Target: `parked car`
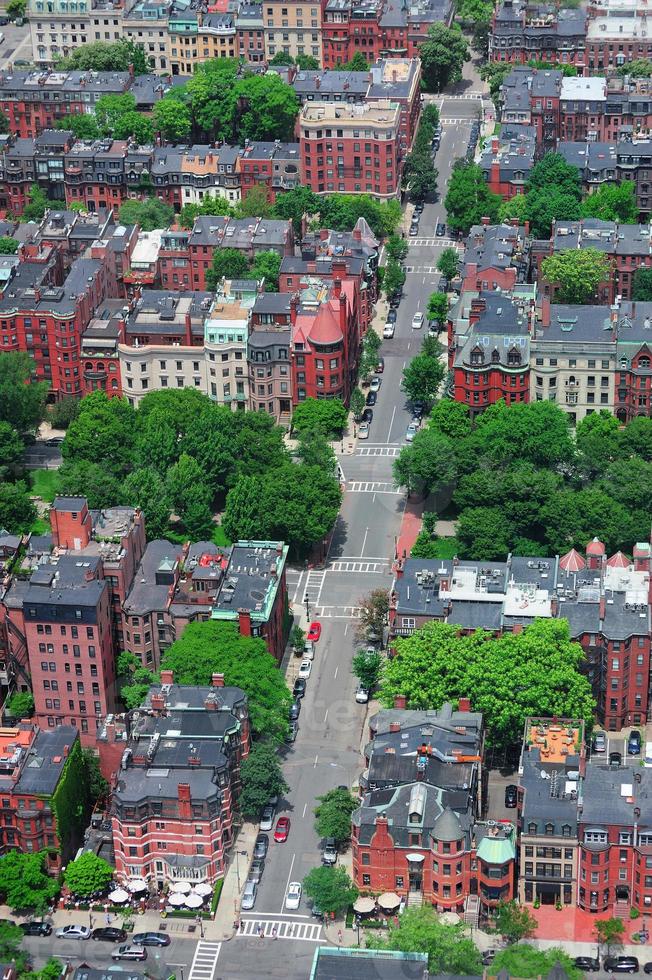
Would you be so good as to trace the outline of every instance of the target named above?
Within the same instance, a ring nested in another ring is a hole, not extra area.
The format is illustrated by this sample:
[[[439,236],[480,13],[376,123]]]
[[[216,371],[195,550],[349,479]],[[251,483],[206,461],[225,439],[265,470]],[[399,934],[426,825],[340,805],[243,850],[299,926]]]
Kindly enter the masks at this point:
[[[373,420],[373,410],[368,407],[364,409],[361,418],[361,422],[366,422],[370,424]]]
[[[315,644],[311,641],[305,641],[304,649],[302,653],[299,654],[303,659],[314,660],[315,652]]]
[[[392,339],[395,334],[395,327],[393,323],[385,323],[383,330],[383,339]]]
[[[293,721],[289,723],[288,729],[284,738],[285,744],[291,744],[295,741],[298,734],[299,727],[297,721]]]
[[[125,930],[118,927],[103,927],[94,929],[91,935],[91,938],[96,941],[119,942],[124,942],[127,938],[127,934]]]
[[[486,966],[490,965],[493,961],[498,952],[497,948],[491,948],[484,951],[481,956],[481,960],[482,964]]]
[[[294,700],[291,705],[289,711],[289,721],[297,721],[299,717],[301,709],[301,705],[300,701]]]
[[[517,807],[518,795],[517,785],[510,784],[506,787],[504,801],[506,808],[513,808]]]
[[[635,973],[639,972],[639,962],[637,958],[633,956],[624,956],[608,956],[604,958],[603,965],[603,969],[608,972],[629,973]]]
[[[446,224],[439,222],[441,223],[437,223],[436,230],[436,237],[444,237],[446,233]]]
[[[574,959],[574,966],[577,968],[586,972],[596,972],[600,970],[600,962],[598,958],[583,956],[579,956]]]
[[[419,424],[413,420],[409,424],[407,428],[405,438],[408,443],[412,442],[419,428]]]
[[[305,696],[306,688],[306,683],[305,679],[301,678],[297,678],[294,683],[293,688],[293,698],[296,700],[300,700]]]
[[[381,378],[375,377],[371,379],[370,386],[370,390],[373,392],[379,392],[382,383]]]
[[[60,447],[64,441],[64,437],[53,437],[46,439],[44,444],[48,447]]]
[[[1,17],[0,15],[0,26],[5,26],[10,23],[9,22],[9,18],[6,16],[2,15]]]
[[[610,751],[609,754],[609,765],[617,767],[621,765],[622,761],[622,753],[617,751]]]
[[[259,833],[256,838],[253,854],[253,858],[265,858],[269,847],[269,837],[264,833]]]
[[[250,867],[248,876],[248,880],[259,883],[262,877],[265,865],[265,858],[254,858]]]
[[[396,323],[397,319],[397,313],[396,309],[390,308],[387,315],[387,323],[390,324]]]
[[[321,634],[321,625],[318,621],[313,621],[310,625],[307,636],[307,639],[312,642],[318,642],[320,638]]]
[[[605,753],[607,750],[607,738],[605,732],[596,732],[593,737],[592,746],[594,753],[601,754]]]
[[[378,362],[376,368],[376,373],[383,373],[384,371],[385,362],[384,361],[384,356],[383,358],[382,356],[378,358]]]
[[[312,662],[308,659],[304,659],[301,663],[298,676],[301,679],[307,680],[310,675],[312,666]]]
[[[91,930],[89,927],[79,924],[70,924],[65,926],[61,927],[56,930],[55,935],[58,938],[80,940],[86,940],[90,938]]]
[[[23,932],[25,936],[44,937],[50,936],[53,930],[51,925],[44,921],[32,921],[20,923],[19,927]]]
[[[284,842],[288,839],[290,828],[290,817],[282,816],[277,819],[276,829],[274,833],[274,838],[275,842]]]
[[[325,839],[323,843],[322,854],[321,860],[323,865],[334,865],[337,861],[338,853],[334,837],[330,837]]]
[[[250,880],[246,880],[244,888],[241,903],[241,909],[247,911],[253,909],[255,904],[257,893],[257,883]]]
[[[389,305],[391,310],[397,309],[400,305],[402,297],[402,289],[400,291],[393,293],[389,301]]]
[[[171,939],[169,935],[158,932],[144,932],[140,933],[134,934],[132,938],[132,943],[145,946],[151,946],[162,947],[170,945]]]
[[[366,404],[369,406],[374,406],[377,401],[377,392],[370,390],[366,397]]]
[[[275,814],[275,808],[267,804],[263,809],[261,813],[260,826],[261,831],[272,831]]]
[[[423,312],[418,312],[413,315],[412,321],[412,329],[422,329],[424,321],[424,316]]]
[[[630,734],[628,739],[627,750],[630,755],[641,755],[642,740],[640,731],[634,729]]]
[[[421,215],[424,209],[424,201],[415,202],[413,214],[416,215]]]
[[[112,959],[117,960],[143,961],[147,959],[147,951],[142,945],[136,944],[123,944],[112,952]]]
[[[415,237],[418,235],[419,231],[418,225],[411,225],[409,231],[410,238],[411,237]]]
[[[358,703],[364,704],[368,702],[369,698],[369,691],[361,685],[359,685],[356,690],[355,697],[355,701]]]
[[[367,440],[369,437],[369,424],[366,422],[361,422],[358,427],[358,439],[363,440]]]
[[[302,885],[298,882],[290,882],[287,889],[285,901],[285,907],[289,910],[298,910],[300,906],[302,891]]]
[[[651,974],[652,972],[652,961],[647,963],[646,963],[643,968],[644,972],[647,974]]]

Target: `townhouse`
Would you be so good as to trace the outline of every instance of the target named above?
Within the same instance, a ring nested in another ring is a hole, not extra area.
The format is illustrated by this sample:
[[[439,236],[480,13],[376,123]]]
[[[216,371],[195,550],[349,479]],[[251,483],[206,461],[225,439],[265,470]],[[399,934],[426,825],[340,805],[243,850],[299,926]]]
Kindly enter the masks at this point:
[[[312,56],[325,66],[322,57],[322,32],[321,28],[322,14],[320,3],[316,0],[266,0],[262,5],[262,12],[264,27],[266,56],[270,60],[278,53],[288,54],[295,58],[302,55]]]
[[[590,4],[586,38],[586,61],[589,72],[611,72],[633,60],[650,58],[652,54],[652,40],[647,37],[647,12],[644,4],[639,3],[635,0],[603,0],[603,2]]]
[[[479,165],[491,191],[500,195],[505,199],[509,199],[517,194],[525,193],[526,185],[535,162],[537,152],[535,131],[533,127],[520,126],[516,127],[504,126],[501,130],[499,136],[494,136],[481,154]]]
[[[586,63],[586,52],[587,12],[583,9],[552,9],[548,7],[527,4],[519,0],[503,0],[496,8],[492,18],[489,36],[489,61],[525,64],[531,61],[543,61],[547,63],[574,65],[582,75]]]

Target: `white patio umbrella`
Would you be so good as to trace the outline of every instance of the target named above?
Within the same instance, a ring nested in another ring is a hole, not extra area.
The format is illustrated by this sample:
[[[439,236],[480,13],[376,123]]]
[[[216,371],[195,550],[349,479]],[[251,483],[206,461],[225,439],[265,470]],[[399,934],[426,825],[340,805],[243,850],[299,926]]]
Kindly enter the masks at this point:
[[[129,893],[125,890],[121,888],[117,888],[108,895],[109,900],[114,903],[119,904],[126,902],[129,898]]]
[[[185,897],[185,905],[190,908],[194,908],[198,909],[203,905],[203,901],[202,897],[196,894],[191,893]]]
[[[169,895],[168,900],[169,904],[175,906],[180,906],[185,904],[185,896],[178,892],[174,892]]]
[[[212,886],[205,882],[201,882],[195,886],[193,890],[196,894],[201,896],[206,897],[212,894],[213,890]]]
[[[184,894],[188,894],[191,890],[191,884],[187,881],[177,881],[172,883],[170,887],[170,891],[174,893]]]
[[[144,891],[148,889],[147,882],[142,878],[135,878],[130,880],[127,886],[130,892],[134,893]]]

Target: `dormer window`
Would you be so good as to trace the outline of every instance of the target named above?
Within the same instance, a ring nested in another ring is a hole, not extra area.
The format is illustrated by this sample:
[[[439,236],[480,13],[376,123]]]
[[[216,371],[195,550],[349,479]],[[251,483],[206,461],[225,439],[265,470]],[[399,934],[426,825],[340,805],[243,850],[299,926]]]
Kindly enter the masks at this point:
[[[508,353],[507,361],[509,366],[517,366],[521,364],[521,355],[520,351],[516,348],[511,348]]]
[[[475,347],[471,352],[470,360],[472,365],[480,365],[484,363],[484,351],[479,347]]]

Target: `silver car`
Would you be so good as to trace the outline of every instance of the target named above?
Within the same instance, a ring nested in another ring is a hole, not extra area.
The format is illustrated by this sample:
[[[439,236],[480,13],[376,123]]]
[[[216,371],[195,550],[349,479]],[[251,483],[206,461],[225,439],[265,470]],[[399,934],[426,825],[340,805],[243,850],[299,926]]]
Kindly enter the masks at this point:
[[[255,904],[257,893],[257,883],[250,880],[246,880],[241,902],[241,909],[247,911],[253,909]]]

